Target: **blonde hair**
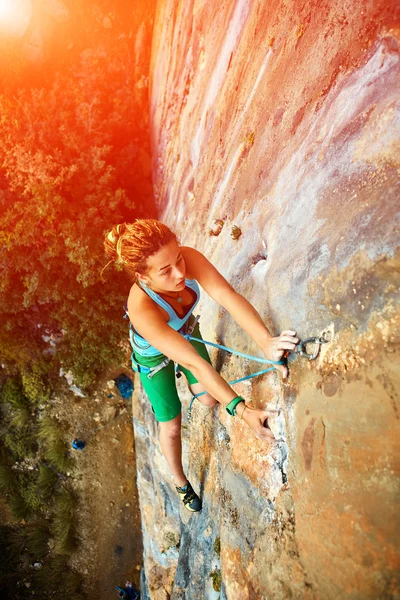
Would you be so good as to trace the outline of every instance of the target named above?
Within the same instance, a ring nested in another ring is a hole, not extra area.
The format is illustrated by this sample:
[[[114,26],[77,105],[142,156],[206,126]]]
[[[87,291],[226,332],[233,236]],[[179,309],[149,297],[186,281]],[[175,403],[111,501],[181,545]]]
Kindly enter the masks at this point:
[[[106,266],[102,269],[101,276],[108,265],[114,262],[117,267],[121,268],[136,281],[137,277],[136,273],[145,274],[147,270],[147,259],[171,241],[177,239],[175,234],[164,224],[154,219],[138,219],[130,224],[125,223],[114,226],[110,232],[105,236],[104,245],[106,254],[110,259]]]

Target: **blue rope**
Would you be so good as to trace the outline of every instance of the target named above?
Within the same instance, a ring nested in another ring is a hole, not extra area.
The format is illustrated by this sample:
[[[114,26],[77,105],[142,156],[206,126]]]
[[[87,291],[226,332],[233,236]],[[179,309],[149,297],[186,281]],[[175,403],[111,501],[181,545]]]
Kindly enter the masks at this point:
[[[184,335],[185,338],[218,348],[229,352],[250,360],[266,364],[270,364],[274,365],[278,364],[283,364],[283,361],[274,361],[257,357],[250,355],[237,351],[225,346],[188,335]]]
[[[268,359],[264,359],[250,355],[237,351],[225,346],[188,335],[184,335],[185,339],[196,341],[217,348],[253,361],[265,364],[269,364],[274,365],[268,368],[249,375],[238,379],[233,381],[227,382],[231,385],[265,374],[275,369],[275,365],[284,364],[284,361],[273,361]],[[192,406],[195,399],[207,393],[208,392],[204,391],[197,394],[193,395],[189,407],[189,419],[191,415]]]

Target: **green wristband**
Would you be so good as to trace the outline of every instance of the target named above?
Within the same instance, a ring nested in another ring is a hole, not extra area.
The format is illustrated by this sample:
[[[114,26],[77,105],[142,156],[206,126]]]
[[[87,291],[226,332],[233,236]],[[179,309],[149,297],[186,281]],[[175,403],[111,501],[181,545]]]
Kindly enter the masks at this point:
[[[236,416],[236,409],[237,405],[241,402],[245,402],[243,398],[241,396],[237,396],[226,406],[226,410],[230,416]]]

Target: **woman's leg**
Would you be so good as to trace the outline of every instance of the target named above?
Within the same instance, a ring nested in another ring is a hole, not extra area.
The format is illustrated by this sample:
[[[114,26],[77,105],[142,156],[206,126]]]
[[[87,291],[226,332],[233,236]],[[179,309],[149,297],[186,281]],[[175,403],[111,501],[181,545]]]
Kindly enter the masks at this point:
[[[181,425],[181,413],[176,417],[169,421],[159,423],[160,431],[159,439],[162,452],[167,461],[170,470],[173,476],[174,480],[176,486],[182,487],[186,485],[187,479],[184,473],[182,463]]]
[[[145,374],[141,374],[140,378],[143,386],[151,402],[157,421],[159,421],[159,439],[162,452],[166,459],[177,486],[181,487],[185,485],[187,480],[182,467],[181,420],[181,404],[176,387],[174,364],[172,360],[167,366],[162,369],[152,377],[148,378]],[[153,366],[149,360],[147,360],[148,366]]]
[[[174,479],[176,488],[186,509],[192,512],[198,512],[202,507],[202,503],[199,497],[194,491],[192,487],[184,473],[182,465],[181,423],[181,414],[171,420],[159,423],[160,429],[160,445]]]
[[[169,364],[149,379],[146,375],[141,374],[140,379],[152,405],[156,418],[159,423],[159,440],[162,452],[165,457],[174,480],[176,488],[186,509],[192,512],[201,511],[202,504],[200,499],[194,491],[187,479],[183,470],[182,463],[181,420],[181,403],[177,394],[174,365],[172,360]],[[145,366],[155,366],[150,363]]]
[[[204,386],[198,382],[198,381],[191,372],[187,369],[180,367],[181,370],[184,374],[189,387],[193,395],[205,391]],[[211,361],[206,346],[202,343],[191,339],[190,343],[195,348],[199,355],[211,364]],[[218,403],[216,399],[206,392],[197,399],[203,406],[212,407]],[[193,332],[193,336],[202,339],[198,323]]]

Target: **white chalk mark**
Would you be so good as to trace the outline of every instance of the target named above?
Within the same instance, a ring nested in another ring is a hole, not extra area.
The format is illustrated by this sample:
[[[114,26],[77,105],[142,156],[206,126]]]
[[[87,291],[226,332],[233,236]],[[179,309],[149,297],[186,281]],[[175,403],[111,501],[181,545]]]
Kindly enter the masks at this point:
[[[232,138],[233,139],[237,138],[243,126],[244,121],[250,108],[255,95],[261,82],[271,55],[271,50],[270,48],[266,55],[245,105],[243,111],[241,111],[240,116],[237,121],[234,128]],[[237,163],[244,148],[245,143],[243,141],[238,147],[230,164],[226,172],[212,205],[212,212],[210,215],[210,220],[215,218],[214,214],[218,213],[220,210],[219,204],[224,195],[226,189]]]
[[[231,55],[235,49],[247,19],[250,7],[249,0],[238,0],[233,14],[228,27],[228,32],[223,45],[219,53],[217,63],[211,76],[207,92],[199,125],[191,143],[191,154],[194,167],[197,167],[203,144],[205,127],[207,118],[207,113],[213,105],[217,96],[220,91],[227,72]]]

